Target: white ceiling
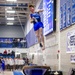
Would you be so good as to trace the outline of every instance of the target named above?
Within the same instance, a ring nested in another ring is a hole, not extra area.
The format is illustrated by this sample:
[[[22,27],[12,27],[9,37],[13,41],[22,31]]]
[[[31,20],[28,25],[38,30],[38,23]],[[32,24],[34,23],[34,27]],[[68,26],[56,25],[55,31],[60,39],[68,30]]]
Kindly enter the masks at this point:
[[[11,0],[11,1],[7,1],[7,0],[0,0],[0,25],[7,25],[7,23],[13,23],[13,25],[21,25],[22,24],[22,25],[25,25],[27,21],[27,18],[29,13],[28,5],[32,3],[35,4],[37,0],[18,0],[14,2],[14,1]],[[10,20],[7,20],[7,18],[14,18],[14,20],[12,20],[10,19]],[[11,13],[13,11],[14,13]],[[12,2],[11,1],[12,1]],[[9,13],[8,13],[9,12]]]

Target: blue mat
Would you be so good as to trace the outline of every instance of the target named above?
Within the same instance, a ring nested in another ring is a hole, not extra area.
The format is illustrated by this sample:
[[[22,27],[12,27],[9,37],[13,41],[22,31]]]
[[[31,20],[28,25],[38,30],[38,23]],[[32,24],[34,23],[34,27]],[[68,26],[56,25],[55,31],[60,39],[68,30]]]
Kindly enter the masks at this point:
[[[46,71],[46,69],[34,68],[35,69],[30,69],[24,70],[24,73],[27,75],[44,75],[44,74]]]
[[[22,72],[18,71],[13,71],[13,75],[23,75]]]
[[[31,69],[25,70],[26,75],[44,75],[44,74],[46,70],[45,69],[41,69],[33,68],[35,69]],[[13,71],[13,75],[23,75],[22,72],[18,71]]]
[[[35,70],[31,70],[31,75],[43,75],[43,70],[41,69],[42,70],[37,69],[39,70],[33,69]]]

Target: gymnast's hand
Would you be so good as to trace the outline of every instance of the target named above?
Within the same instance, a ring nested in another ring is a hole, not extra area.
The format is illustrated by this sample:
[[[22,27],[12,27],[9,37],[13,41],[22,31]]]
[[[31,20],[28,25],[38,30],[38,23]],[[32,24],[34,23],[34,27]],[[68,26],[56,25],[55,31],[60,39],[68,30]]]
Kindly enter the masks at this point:
[[[37,22],[37,19],[33,17],[30,19],[31,23],[36,22]]]
[[[31,18],[34,20],[32,21],[38,22],[36,18],[35,17]]]

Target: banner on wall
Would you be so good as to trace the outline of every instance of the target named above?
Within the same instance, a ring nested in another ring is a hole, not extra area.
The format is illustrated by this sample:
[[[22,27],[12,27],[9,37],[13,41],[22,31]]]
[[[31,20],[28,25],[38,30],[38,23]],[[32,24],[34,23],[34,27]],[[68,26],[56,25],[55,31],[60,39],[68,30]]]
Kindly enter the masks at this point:
[[[66,2],[63,6],[63,28],[67,27],[66,26]]]
[[[53,6],[54,0],[43,0],[43,7],[44,11],[43,12],[43,16],[44,18],[43,17],[44,29],[44,35],[46,35],[53,31]]]
[[[71,6],[72,10],[72,24],[75,23],[75,0],[72,0],[72,8]]]
[[[70,56],[70,59],[71,63],[75,63],[75,54],[74,54]]]
[[[75,22],[75,0],[60,0],[60,30],[62,30],[74,24]]]
[[[64,8],[60,7],[60,27],[61,31],[63,27],[63,9]]]
[[[75,53],[75,30],[70,31],[72,32],[68,32],[67,37],[67,53]]]
[[[67,0],[67,2],[66,7],[67,5],[66,10],[67,10],[66,13],[67,11],[66,18],[67,24],[66,22],[67,27],[71,25],[71,0]]]

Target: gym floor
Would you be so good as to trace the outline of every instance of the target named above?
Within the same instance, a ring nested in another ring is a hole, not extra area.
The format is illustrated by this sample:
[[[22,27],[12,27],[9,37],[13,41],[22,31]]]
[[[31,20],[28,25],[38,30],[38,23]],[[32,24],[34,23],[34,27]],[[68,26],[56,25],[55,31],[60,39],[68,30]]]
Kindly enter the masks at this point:
[[[16,71],[4,71],[4,73],[2,72],[1,71],[0,75],[23,75],[22,71],[18,71],[14,70]]]
[[[9,75],[13,75],[13,72],[11,71],[5,71],[4,74],[1,72],[0,75]]]

